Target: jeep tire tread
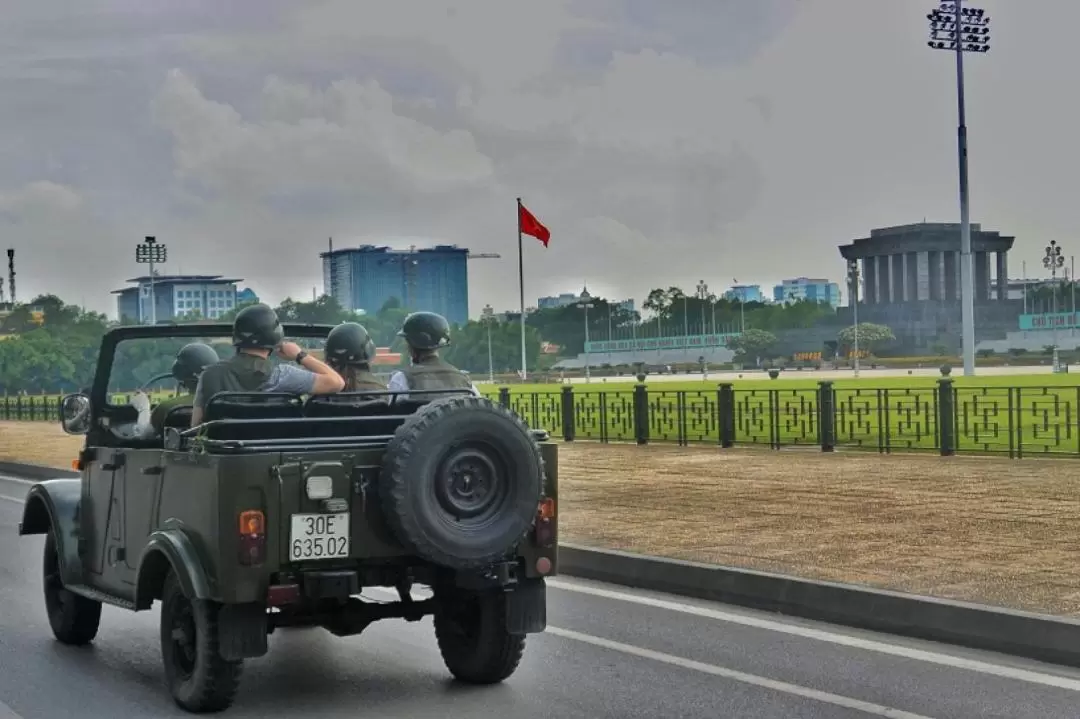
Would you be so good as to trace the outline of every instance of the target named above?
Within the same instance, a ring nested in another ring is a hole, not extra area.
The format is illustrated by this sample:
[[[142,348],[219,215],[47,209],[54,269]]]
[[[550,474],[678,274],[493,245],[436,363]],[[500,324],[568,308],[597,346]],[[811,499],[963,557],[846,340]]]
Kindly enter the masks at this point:
[[[100,602],[86,598],[65,588],[61,577],[59,556],[53,528],[50,528],[45,540],[43,556],[43,586],[46,609],[50,625],[56,639],[65,644],[79,646],[88,644],[95,638],[99,628],[102,606]]]
[[[473,396],[458,396],[434,401],[418,410],[399,427],[386,449],[378,490],[388,526],[400,542],[418,556],[443,567],[460,570],[487,566],[510,553],[533,525],[544,486],[544,465],[540,449],[529,428],[515,413],[485,398]]]
[[[506,626],[506,599],[503,591],[471,592],[460,590],[451,590],[440,597],[438,593],[434,621],[437,643],[446,666],[457,680],[472,684],[491,684],[500,682],[512,675],[517,668],[523,655],[526,635],[508,633]]]
[[[242,668],[242,661],[229,661],[222,658],[219,649],[218,617],[219,605],[211,601],[190,599],[184,594],[174,570],[170,570],[164,584],[161,603],[161,644],[166,679],[170,692],[178,706],[192,713],[209,713],[223,711],[231,705],[238,689]]]

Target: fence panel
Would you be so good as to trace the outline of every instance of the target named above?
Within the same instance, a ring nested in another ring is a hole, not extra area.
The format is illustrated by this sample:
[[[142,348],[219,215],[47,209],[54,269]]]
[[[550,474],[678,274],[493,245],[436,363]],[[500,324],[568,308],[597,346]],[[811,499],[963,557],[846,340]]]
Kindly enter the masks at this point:
[[[574,409],[575,434],[577,438],[603,441],[634,441],[634,392],[630,391],[594,391],[575,393],[573,405]]]
[[[510,392],[510,409],[520,416],[530,428],[547,430],[553,437],[561,436],[563,429],[562,404],[561,393],[555,392]]]
[[[818,389],[814,388],[753,390],[740,390],[736,387],[734,393],[735,444],[766,445],[776,449],[786,445],[816,445],[819,441]]]
[[[880,452],[924,450],[940,449],[938,390],[933,387],[919,388],[867,389],[834,389],[834,414],[836,446],[875,449]]]

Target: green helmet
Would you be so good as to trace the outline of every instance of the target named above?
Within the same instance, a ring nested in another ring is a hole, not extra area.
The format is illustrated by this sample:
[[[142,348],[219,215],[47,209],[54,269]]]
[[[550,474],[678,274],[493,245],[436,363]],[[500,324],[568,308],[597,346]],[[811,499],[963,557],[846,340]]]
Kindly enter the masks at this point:
[[[410,347],[421,350],[435,350],[450,344],[450,326],[445,317],[433,312],[416,312],[408,315],[404,321],[402,329],[396,335],[404,338]]]
[[[244,307],[236,315],[233,325],[233,345],[239,348],[264,349],[275,349],[284,339],[284,333],[276,312],[266,304],[259,303]]]
[[[171,371],[174,378],[184,385],[194,384],[205,368],[220,361],[216,351],[209,345],[202,343],[190,343],[181,348],[177,354]]]
[[[376,352],[375,345],[365,327],[355,322],[346,322],[336,327],[328,334],[325,345],[325,356],[328,363],[337,367],[370,363]]]

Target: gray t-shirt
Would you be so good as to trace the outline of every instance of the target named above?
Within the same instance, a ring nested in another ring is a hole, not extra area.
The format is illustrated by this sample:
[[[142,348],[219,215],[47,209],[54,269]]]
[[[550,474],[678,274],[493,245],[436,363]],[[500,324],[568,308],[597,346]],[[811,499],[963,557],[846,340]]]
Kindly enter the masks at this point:
[[[266,382],[258,390],[262,392],[273,392],[295,394],[299,395],[312,393],[316,375],[296,364],[280,363],[274,366]],[[196,391],[194,401],[195,406],[205,408],[207,399],[203,392],[203,385],[200,378]]]

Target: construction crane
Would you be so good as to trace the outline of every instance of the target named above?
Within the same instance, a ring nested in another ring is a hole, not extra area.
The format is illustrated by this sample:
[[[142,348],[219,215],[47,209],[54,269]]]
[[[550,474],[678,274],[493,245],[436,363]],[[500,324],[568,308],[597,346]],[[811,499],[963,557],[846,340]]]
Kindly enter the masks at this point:
[[[497,259],[501,258],[501,255],[497,253],[473,253],[469,252],[467,255],[467,260],[480,259]]]

